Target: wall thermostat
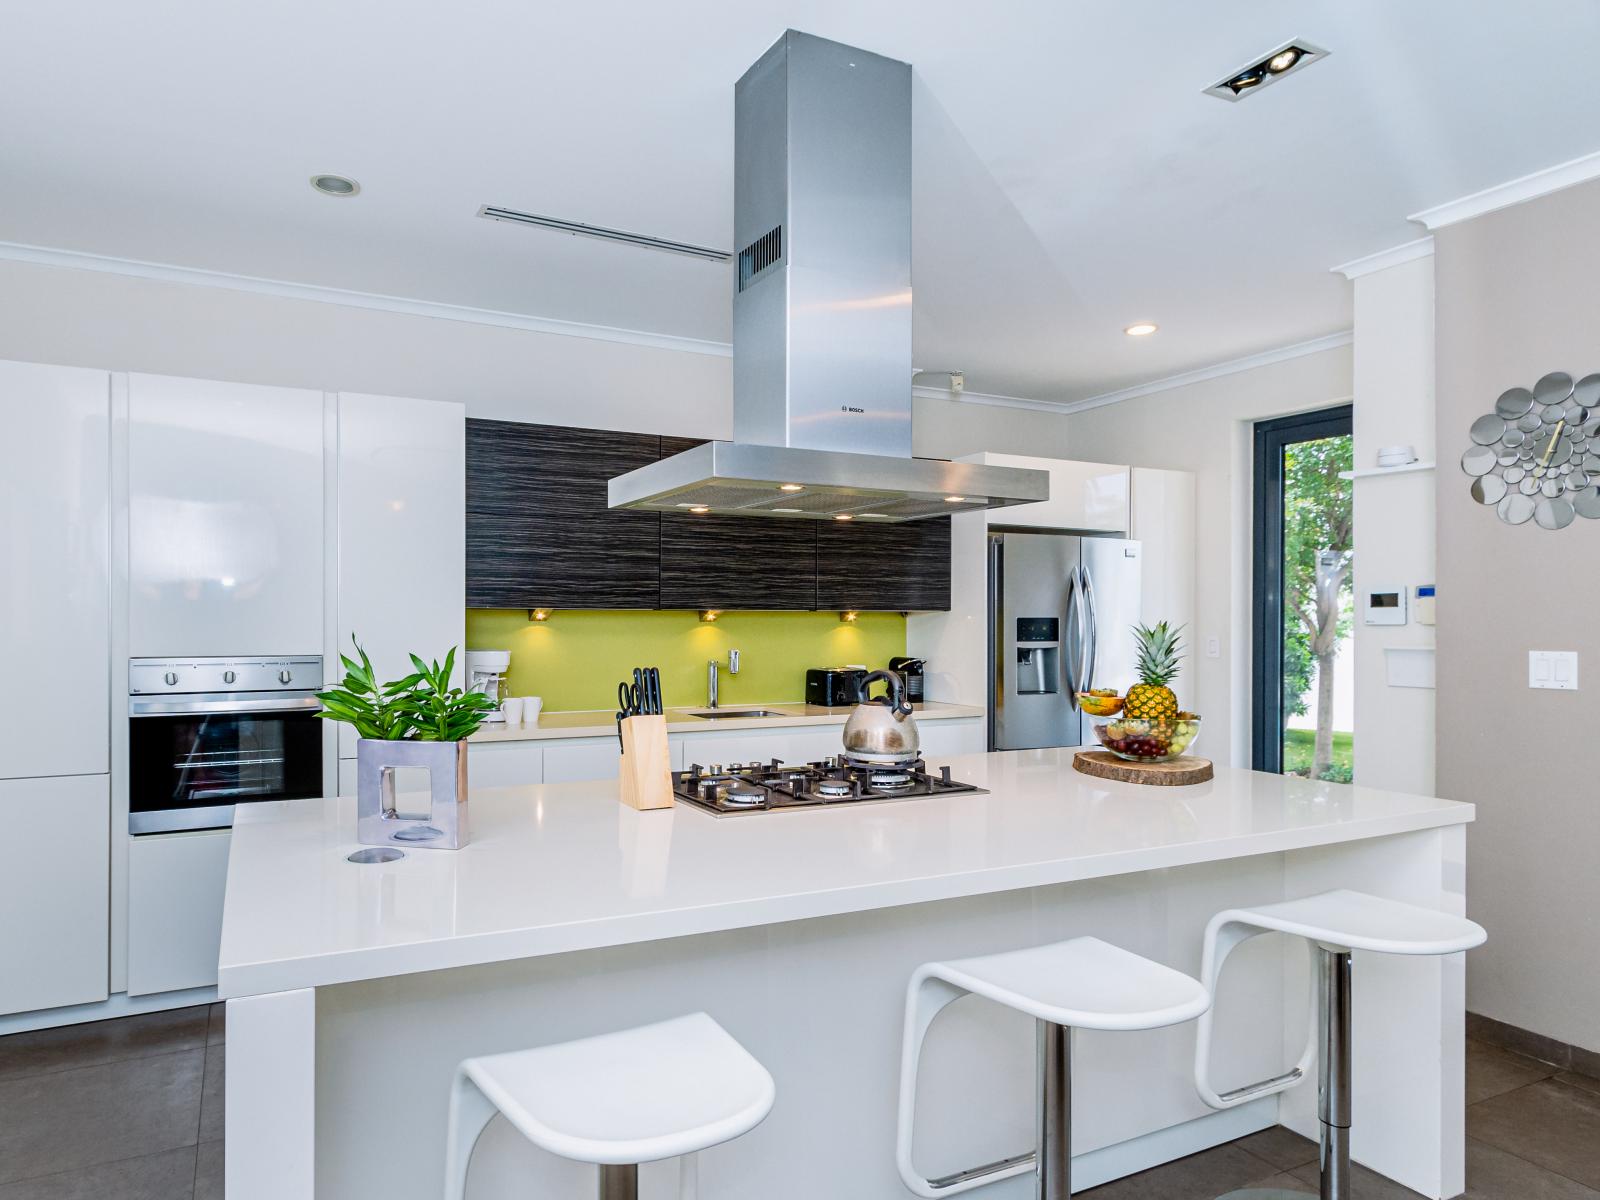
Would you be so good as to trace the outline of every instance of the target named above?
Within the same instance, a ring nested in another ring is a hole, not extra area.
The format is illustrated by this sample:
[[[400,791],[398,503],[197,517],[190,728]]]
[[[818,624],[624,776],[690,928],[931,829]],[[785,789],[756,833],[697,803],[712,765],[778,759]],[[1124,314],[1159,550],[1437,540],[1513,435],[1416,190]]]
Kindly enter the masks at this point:
[[[1435,613],[1435,597],[1436,589],[1435,585],[1418,585],[1415,590],[1415,609],[1417,621],[1421,624],[1430,626],[1436,624]]]
[[[1371,591],[1367,597],[1365,623],[1369,625],[1405,625],[1407,621],[1407,589],[1402,587]]]

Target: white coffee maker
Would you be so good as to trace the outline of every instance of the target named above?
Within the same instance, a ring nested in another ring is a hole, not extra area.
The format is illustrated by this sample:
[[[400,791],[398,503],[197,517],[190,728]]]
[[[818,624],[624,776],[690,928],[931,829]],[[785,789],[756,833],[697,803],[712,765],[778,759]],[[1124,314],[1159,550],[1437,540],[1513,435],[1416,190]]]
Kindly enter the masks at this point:
[[[495,710],[485,718],[487,722],[504,722],[504,717],[498,706],[505,696],[507,674],[510,660],[510,652],[505,650],[467,650],[465,658],[465,665],[468,691],[481,693],[490,697],[496,704]]]

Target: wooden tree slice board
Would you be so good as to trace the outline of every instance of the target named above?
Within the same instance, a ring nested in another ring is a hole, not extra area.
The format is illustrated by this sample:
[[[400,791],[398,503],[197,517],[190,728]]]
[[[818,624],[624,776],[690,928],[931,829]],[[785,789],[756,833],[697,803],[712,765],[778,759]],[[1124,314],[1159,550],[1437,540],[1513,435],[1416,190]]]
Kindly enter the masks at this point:
[[[1214,773],[1212,761],[1204,758],[1185,756],[1166,762],[1138,763],[1124,760],[1106,751],[1077,751],[1072,764],[1077,771],[1096,777],[1142,785],[1175,786],[1194,784],[1212,780]]]

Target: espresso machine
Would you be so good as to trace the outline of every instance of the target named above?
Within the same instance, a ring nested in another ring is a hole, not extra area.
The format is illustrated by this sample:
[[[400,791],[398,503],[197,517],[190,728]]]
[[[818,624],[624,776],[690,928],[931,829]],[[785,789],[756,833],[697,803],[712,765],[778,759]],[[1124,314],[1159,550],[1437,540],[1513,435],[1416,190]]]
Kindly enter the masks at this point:
[[[484,719],[489,723],[504,723],[504,717],[498,706],[505,697],[507,683],[506,678],[509,667],[510,652],[505,650],[467,650],[465,657],[465,666],[468,692],[480,692],[495,701],[496,709]]]

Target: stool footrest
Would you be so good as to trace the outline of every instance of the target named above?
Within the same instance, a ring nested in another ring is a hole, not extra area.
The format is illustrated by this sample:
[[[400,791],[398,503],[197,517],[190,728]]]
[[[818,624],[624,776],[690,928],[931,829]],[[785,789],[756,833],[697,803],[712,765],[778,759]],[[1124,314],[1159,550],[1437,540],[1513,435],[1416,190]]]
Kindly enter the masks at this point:
[[[951,1174],[928,1180],[928,1185],[934,1189],[945,1189],[1034,1163],[1036,1159],[1036,1153],[1031,1151]]]
[[[1297,1066],[1289,1071],[1262,1081],[1242,1086],[1220,1094],[1220,1099],[1230,1105],[1281,1091],[1297,1084],[1303,1079],[1306,1073],[1301,1067]]]

